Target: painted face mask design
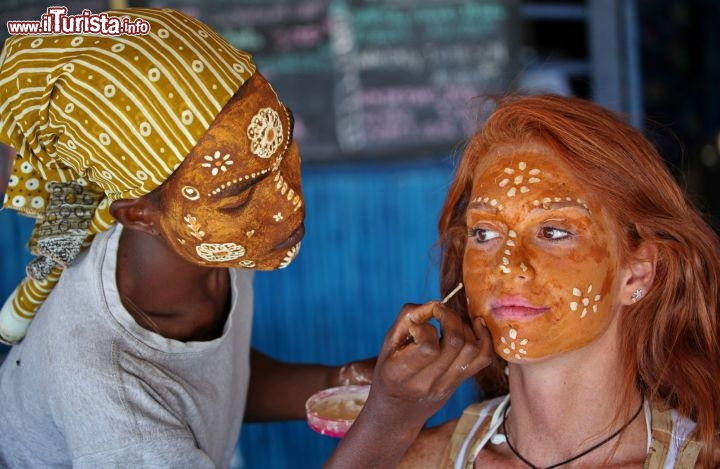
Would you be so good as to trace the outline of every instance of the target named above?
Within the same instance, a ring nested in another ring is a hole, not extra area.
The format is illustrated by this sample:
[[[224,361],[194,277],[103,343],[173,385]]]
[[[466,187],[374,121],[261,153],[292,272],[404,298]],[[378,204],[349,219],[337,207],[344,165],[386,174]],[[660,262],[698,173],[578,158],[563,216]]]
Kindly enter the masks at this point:
[[[589,193],[549,150],[538,150],[534,148],[494,156],[477,168],[466,216],[468,235],[463,263],[463,276],[468,298],[469,315],[473,318],[482,318],[492,334],[496,354],[510,362],[542,358],[582,347],[601,335],[608,327],[613,316],[617,288],[613,283],[617,268],[617,249],[610,229],[612,220],[593,202]]]
[[[260,74],[255,74],[231,100],[175,173],[167,180],[159,194],[165,210],[160,223],[174,249],[190,262],[215,267],[227,267],[269,270],[286,267],[298,254],[303,233],[304,207],[301,189],[300,158],[297,146],[292,140],[292,118],[290,113],[278,100],[273,90]]]
[[[105,13],[150,25],[148,34],[128,35],[16,35],[6,41],[0,63],[0,140],[16,150],[11,178],[3,205],[38,219],[28,244],[34,257],[28,273],[0,309],[0,340],[15,344],[22,339],[33,317],[53,290],[63,272],[92,241],[94,236],[115,224],[110,205],[119,199],[133,200],[157,191],[179,166],[237,90],[257,71],[249,53],[236,49],[209,26],[184,13],[167,8],[129,8]],[[72,195],[70,203],[76,207],[68,210],[58,193]]]

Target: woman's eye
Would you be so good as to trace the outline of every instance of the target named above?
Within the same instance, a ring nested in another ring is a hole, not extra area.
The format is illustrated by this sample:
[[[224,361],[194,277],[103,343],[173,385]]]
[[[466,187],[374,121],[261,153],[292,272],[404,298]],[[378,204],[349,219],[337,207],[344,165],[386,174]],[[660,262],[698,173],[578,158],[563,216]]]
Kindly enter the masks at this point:
[[[501,236],[499,232],[490,229],[484,228],[474,228],[469,231],[469,237],[473,238],[476,242],[480,243],[484,243]]]
[[[544,227],[540,229],[540,237],[553,241],[569,238],[573,234],[568,231],[559,228],[551,227]]]
[[[238,211],[242,209],[247,205],[251,198],[254,192],[255,186],[254,186],[242,192],[236,196],[228,198],[228,202],[219,209],[222,211],[227,212],[231,212]]]

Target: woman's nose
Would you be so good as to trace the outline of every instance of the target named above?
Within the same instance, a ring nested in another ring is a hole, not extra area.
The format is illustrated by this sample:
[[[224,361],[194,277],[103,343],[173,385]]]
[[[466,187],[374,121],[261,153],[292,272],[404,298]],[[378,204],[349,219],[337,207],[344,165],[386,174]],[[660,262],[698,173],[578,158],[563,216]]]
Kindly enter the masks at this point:
[[[522,282],[530,280],[534,278],[535,272],[530,263],[523,260],[520,260],[514,268],[513,274],[515,279]]]
[[[528,281],[534,278],[535,272],[529,258],[527,250],[521,244],[515,231],[509,230],[508,234],[502,254],[499,268],[503,273],[511,276],[517,281],[523,282]]]

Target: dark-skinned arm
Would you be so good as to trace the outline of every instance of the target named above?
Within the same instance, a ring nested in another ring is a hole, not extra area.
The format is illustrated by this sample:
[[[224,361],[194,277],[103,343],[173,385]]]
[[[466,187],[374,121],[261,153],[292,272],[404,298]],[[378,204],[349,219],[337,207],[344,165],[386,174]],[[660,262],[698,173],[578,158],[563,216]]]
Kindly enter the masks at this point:
[[[350,384],[370,384],[376,358],[353,362],[340,366],[332,366],[309,364],[297,364],[278,361],[254,349],[251,352],[251,374],[245,416],[245,422],[275,421],[306,418],[305,402],[315,392],[331,387]]]
[[[326,464],[324,469],[396,467],[403,457],[412,458],[408,450],[418,437],[426,422],[443,405],[462,382],[489,364],[492,351],[490,338],[485,327],[477,327],[479,339],[472,327],[455,312],[437,301],[423,305],[406,305],[386,337],[379,355],[368,400],[352,427],[340,442]],[[427,322],[434,317],[439,321],[440,331]]]

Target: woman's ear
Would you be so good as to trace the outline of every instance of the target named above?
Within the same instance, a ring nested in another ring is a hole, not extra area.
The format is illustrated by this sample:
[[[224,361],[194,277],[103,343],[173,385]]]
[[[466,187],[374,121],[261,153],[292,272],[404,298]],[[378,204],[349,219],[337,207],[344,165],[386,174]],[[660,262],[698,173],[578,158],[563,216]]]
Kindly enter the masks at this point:
[[[656,244],[648,242],[642,242],[632,256],[632,260],[623,268],[623,281],[620,291],[620,302],[625,305],[629,305],[637,302],[648,292],[654,281],[658,251]]]
[[[150,197],[145,196],[135,199],[120,199],[113,202],[110,207],[110,212],[113,217],[127,229],[136,230],[155,236],[159,234],[157,210],[153,201]]]

